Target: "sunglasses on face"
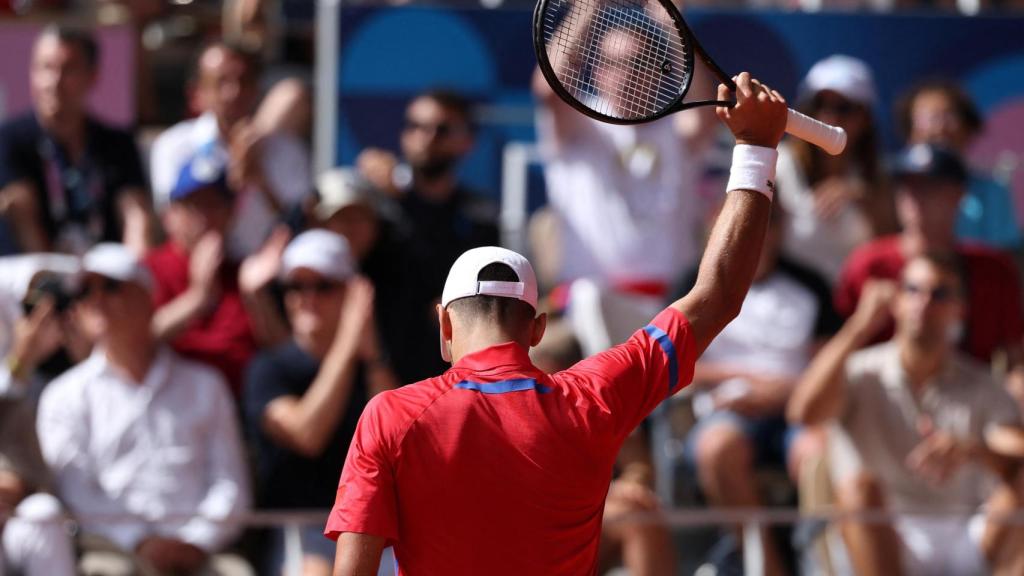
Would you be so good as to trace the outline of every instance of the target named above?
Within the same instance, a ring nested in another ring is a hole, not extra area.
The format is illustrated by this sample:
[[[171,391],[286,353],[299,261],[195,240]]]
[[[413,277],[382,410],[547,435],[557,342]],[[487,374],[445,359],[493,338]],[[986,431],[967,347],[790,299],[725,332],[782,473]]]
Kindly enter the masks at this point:
[[[106,295],[114,294],[120,291],[124,282],[110,278],[101,278],[88,282],[83,286],[77,295],[79,299],[88,299],[93,293],[98,293]]]
[[[906,294],[917,296],[927,295],[931,301],[938,303],[945,303],[955,300],[958,296],[957,290],[949,286],[940,286],[932,288],[927,288],[920,285],[908,282],[904,282],[902,286],[902,291]]]
[[[333,292],[341,287],[341,283],[325,280],[313,282],[287,282],[282,285],[283,290],[287,293],[299,293],[323,295]]]
[[[445,138],[464,133],[465,129],[450,123],[428,123],[418,122],[408,118],[405,123],[405,130],[410,131],[432,132],[439,138]]]

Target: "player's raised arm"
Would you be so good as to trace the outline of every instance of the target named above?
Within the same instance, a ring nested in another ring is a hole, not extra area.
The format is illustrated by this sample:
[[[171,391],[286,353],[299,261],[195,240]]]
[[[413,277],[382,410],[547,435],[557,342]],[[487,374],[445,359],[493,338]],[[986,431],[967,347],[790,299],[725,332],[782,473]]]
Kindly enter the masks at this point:
[[[781,95],[759,83],[744,72],[737,77],[736,106],[731,108],[718,107],[717,113],[733,133],[737,140],[725,204],[713,228],[701,262],[696,283],[692,291],[671,305],[686,316],[690,323],[697,355],[701,354],[718,333],[738,314],[754,276],[767,230],[774,186],[776,147],[784,134],[787,118],[787,105]],[[728,88],[720,84],[718,97],[723,101],[729,98]]]

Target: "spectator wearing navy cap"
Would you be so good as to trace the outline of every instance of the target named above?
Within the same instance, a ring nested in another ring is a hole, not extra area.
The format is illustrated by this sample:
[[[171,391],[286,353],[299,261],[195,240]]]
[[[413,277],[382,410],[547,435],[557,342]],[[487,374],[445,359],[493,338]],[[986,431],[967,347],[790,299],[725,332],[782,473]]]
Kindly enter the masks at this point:
[[[916,85],[902,100],[897,110],[897,120],[909,144],[931,142],[947,146],[963,155],[984,128],[984,118],[967,93],[954,83],[941,80],[933,80]],[[981,243],[998,249],[1015,250],[1021,247],[1022,235],[1012,194],[1005,182],[982,170],[975,169],[970,171],[966,193],[960,205],[960,213],[957,224],[957,235],[961,240]]]
[[[892,163],[890,172],[894,181],[898,213],[902,230],[900,234],[880,238],[857,249],[845,264],[835,294],[836,308],[842,314],[849,317],[855,310],[865,284],[872,279],[898,280],[906,262],[917,255],[932,253],[959,260],[964,272],[965,299],[967,312],[953,337],[963,350],[983,362],[990,362],[998,354],[1006,354],[1010,369],[1008,383],[1020,401],[1024,401],[1024,388],[1021,384],[1021,347],[1024,324],[1022,318],[1018,277],[1012,262],[1006,254],[987,247],[959,243],[956,234],[956,225],[969,174],[961,158],[951,149],[932,144],[919,144],[906,148]],[[872,338],[869,342],[880,342],[892,334],[892,322]]]
[[[162,340],[169,342],[179,354],[215,366],[225,377],[234,392],[238,394],[244,367],[257,348],[257,340],[238,286],[238,264],[225,254],[225,237],[232,223],[233,195],[227,185],[226,163],[208,155],[198,154],[183,166],[169,195],[170,202],[162,215],[168,241],[146,254],[145,262],[153,273],[155,284],[153,295],[157,308],[154,318],[154,333]]]
[[[273,509],[327,509],[334,503],[338,478],[358,419],[369,398],[381,391],[396,387],[397,382],[378,346],[373,315],[374,290],[368,280],[357,275],[348,242],[340,234],[320,229],[299,234],[286,248],[281,258],[280,278],[284,289],[284,302],[291,330],[289,341],[256,355],[247,370],[243,405],[249,436],[257,453],[257,506]],[[316,527],[303,533],[304,574],[329,574],[335,549]],[[284,544],[283,531],[275,533],[266,573],[281,573]]]

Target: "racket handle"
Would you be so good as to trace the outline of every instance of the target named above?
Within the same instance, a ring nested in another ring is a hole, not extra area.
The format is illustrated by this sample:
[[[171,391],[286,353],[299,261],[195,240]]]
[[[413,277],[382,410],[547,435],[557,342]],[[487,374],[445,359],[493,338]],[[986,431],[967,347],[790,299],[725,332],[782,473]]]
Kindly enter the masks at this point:
[[[839,155],[844,149],[847,142],[847,135],[844,129],[824,123],[794,110],[789,108],[786,132],[800,139],[815,145],[832,155]]]

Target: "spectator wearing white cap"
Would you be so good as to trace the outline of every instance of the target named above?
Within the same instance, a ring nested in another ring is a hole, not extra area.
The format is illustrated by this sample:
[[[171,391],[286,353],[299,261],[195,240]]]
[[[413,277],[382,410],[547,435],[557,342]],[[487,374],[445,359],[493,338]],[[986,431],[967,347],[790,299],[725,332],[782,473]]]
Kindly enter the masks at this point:
[[[436,349],[428,344],[437,327],[431,311],[438,295],[422,282],[424,261],[417,257],[411,238],[411,230],[396,212],[394,203],[382,197],[356,172],[346,169],[334,169],[321,175],[318,181],[319,201],[313,210],[321,226],[345,236],[360,270],[373,284],[376,297],[375,313],[383,344],[401,381],[414,382],[434,374],[439,368]]]
[[[873,111],[877,98],[873,74],[865,63],[849,56],[833,55],[813,65],[800,87],[800,109],[808,115],[846,130],[850,142],[840,156],[831,156],[800,140],[790,139],[780,150],[777,177],[780,204],[789,215],[784,250],[796,261],[815,270],[834,284],[844,261],[854,247],[882,234],[894,232],[896,228],[895,209],[883,176],[883,167],[880,159]]]
[[[225,251],[225,239],[232,224],[233,195],[227,185],[228,167],[221,161],[199,154],[182,167],[170,195],[170,203],[162,214],[168,241],[149,252],[144,259],[154,278],[153,296],[157,309],[154,319],[154,332],[160,340],[168,342],[181,355],[216,367],[224,376],[232,390],[238,395],[244,367],[257,348],[257,338],[262,337],[250,321],[238,284],[239,266]]]
[[[395,387],[397,382],[377,346],[373,315],[373,290],[368,280],[356,275],[348,244],[342,236],[319,228],[302,233],[289,243],[281,259],[280,278],[283,284],[285,308],[292,331],[289,341],[258,354],[247,369],[244,402],[247,430],[257,453],[257,505],[272,509],[329,509],[336,494],[336,485],[358,418],[370,397],[383,390]],[[303,532],[304,575],[330,574],[335,546],[323,538],[318,526]],[[280,530],[274,534],[265,573],[281,573],[285,537]]]
[[[230,543],[238,533],[238,526],[225,520],[248,509],[249,493],[241,442],[232,400],[216,371],[184,359],[153,338],[151,328],[154,309],[151,293],[155,285],[149,270],[122,245],[100,244],[85,255],[82,296],[79,304],[86,327],[99,338],[92,355],[47,386],[40,401],[37,430],[43,455],[55,478],[59,496],[77,518],[84,533],[107,541],[108,553],[88,555],[83,561],[104,563],[99,573],[114,574],[154,569],[157,573],[194,574],[212,564],[213,571],[225,574],[244,574],[239,559],[210,559]]]

